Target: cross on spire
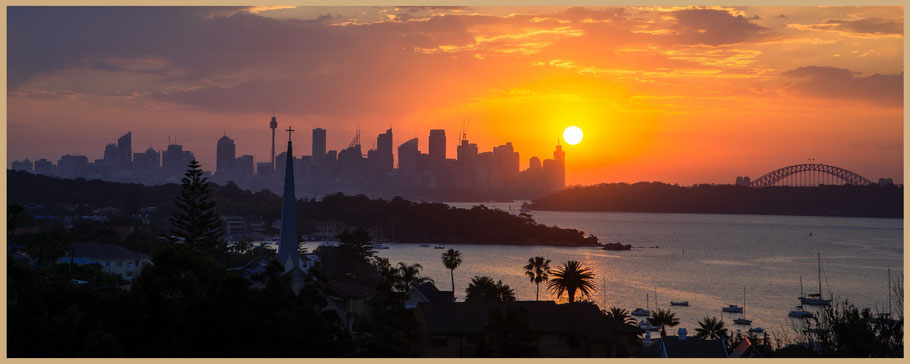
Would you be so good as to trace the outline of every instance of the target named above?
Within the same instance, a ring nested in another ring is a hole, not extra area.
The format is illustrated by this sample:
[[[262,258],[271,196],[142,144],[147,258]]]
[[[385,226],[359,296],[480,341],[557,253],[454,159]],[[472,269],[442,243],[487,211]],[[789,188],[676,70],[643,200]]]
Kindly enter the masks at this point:
[[[291,128],[291,126],[289,126],[289,128],[286,130],[289,134],[289,144],[291,141],[291,132],[295,131],[295,130]]]

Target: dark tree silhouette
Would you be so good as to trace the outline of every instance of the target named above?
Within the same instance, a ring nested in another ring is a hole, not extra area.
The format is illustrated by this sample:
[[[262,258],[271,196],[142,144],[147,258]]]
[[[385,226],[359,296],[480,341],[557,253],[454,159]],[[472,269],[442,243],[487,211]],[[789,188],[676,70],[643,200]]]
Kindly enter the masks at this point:
[[[718,320],[717,317],[706,317],[702,321],[698,322],[699,327],[695,329],[697,333],[697,337],[709,339],[720,339],[728,336],[728,329],[724,327],[725,325],[724,320]]]
[[[604,311],[604,314],[609,318],[616,321],[621,323],[635,325],[636,321],[629,311],[625,309],[616,307],[610,307],[608,311]]]
[[[507,301],[515,301],[514,291],[506,284],[501,281],[494,282],[492,278],[485,276],[474,276],[467,288],[465,302],[484,302]]]
[[[451,280],[452,284],[452,288],[453,296],[455,291],[454,284],[454,270],[462,263],[461,254],[458,250],[453,249],[449,249],[448,251],[442,254],[442,260],[446,268],[450,270]]]
[[[528,264],[524,267],[525,271],[525,275],[528,276],[531,282],[536,284],[536,301],[539,301],[539,287],[540,283],[545,282],[549,279],[549,275],[550,271],[549,264],[552,261],[539,256],[530,258],[529,257]]]
[[[339,247],[343,251],[359,258],[365,262],[369,261],[373,254],[372,238],[369,233],[369,232],[362,228],[358,228],[351,231],[346,229],[340,234],[335,237],[339,240]]]
[[[587,268],[582,267],[578,261],[567,261],[561,266],[552,271],[552,278],[548,285],[548,289],[556,292],[558,299],[565,293],[567,294],[569,303],[574,303],[578,291],[584,296],[588,296],[597,289],[593,286],[594,274]]]
[[[208,252],[220,252],[224,245],[223,236],[223,224],[215,209],[215,205],[209,185],[198,162],[194,160],[188,165],[188,169],[181,181],[181,190],[176,202],[177,209],[170,220],[173,234],[183,239],[186,245]]]
[[[648,321],[653,325],[660,327],[661,337],[666,336],[666,326],[671,328],[679,325],[680,321],[671,310],[656,309],[652,314],[652,317],[648,318]]]
[[[57,226],[50,229],[40,232],[32,241],[28,243],[27,248],[29,255],[37,260],[37,265],[48,265],[56,263],[57,260],[65,255],[71,243],[71,237],[63,227]]]

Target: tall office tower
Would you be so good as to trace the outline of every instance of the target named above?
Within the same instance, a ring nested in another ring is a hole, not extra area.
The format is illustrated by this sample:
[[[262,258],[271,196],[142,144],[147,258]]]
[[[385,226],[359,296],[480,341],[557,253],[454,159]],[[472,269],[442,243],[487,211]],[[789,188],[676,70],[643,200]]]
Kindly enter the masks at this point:
[[[33,163],[28,159],[26,159],[22,161],[13,161],[12,164],[12,168],[10,169],[17,170],[31,172],[33,171]]]
[[[560,189],[559,182],[559,168],[558,163],[551,159],[545,159],[542,164],[543,178],[543,183],[545,187],[545,192],[548,193],[554,192]]]
[[[119,158],[119,154],[117,145],[113,143],[108,143],[105,148],[103,156],[102,163],[111,167],[117,164],[116,160]]]
[[[75,172],[78,167],[87,165],[89,164],[88,160],[86,156],[78,155],[70,155],[68,154],[63,156],[58,160],[57,165],[58,174],[62,177],[74,177],[76,176]]]
[[[378,161],[377,166],[383,172],[388,172],[394,168],[393,145],[393,138],[392,129],[390,128],[384,133],[378,135],[377,140],[377,153],[376,157]]]
[[[439,129],[431,129],[429,136],[429,146],[428,157],[431,165],[441,165],[446,158],[446,141],[445,130]]]
[[[530,158],[529,162],[529,166],[528,170],[531,171],[536,172],[540,172],[542,169],[541,160],[537,157],[535,156]]]
[[[339,167],[338,176],[342,183],[353,183],[358,181],[364,176],[364,164],[361,145],[352,143],[348,148],[341,150],[338,154],[338,165]]]
[[[520,164],[519,153],[515,152],[511,142],[507,142],[506,144],[498,146],[493,149],[494,158],[496,161],[496,167],[504,180],[508,180],[516,176],[519,172]]]
[[[273,175],[272,164],[271,162],[259,162],[257,163],[256,164],[256,172],[257,176],[261,176],[263,177],[268,176],[272,176]]]
[[[456,184],[457,188],[464,189],[472,188],[475,184],[476,161],[478,153],[478,149],[476,143],[469,143],[464,133],[460,145],[457,146],[456,179]]]
[[[136,173],[150,174],[154,173],[160,167],[161,161],[161,154],[150,147],[149,149],[142,153],[135,153],[133,158],[134,162],[133,164],[134,170]]]
[[[132,165],[131,133],[130,131],[117,139],[117,152],[113,167],[122,170],[127,170],[131,169]]]
[[[277,126],[277,120],[273,109],[273,115],[269,124],[272,131],[272,139],[270,165],[271,163],[270,171],[275,171],[275,133]]]
[[[555,152],[553,153],[555,164],[556,162],[557,174],[556,185],[557,189],[561,189],[565,187],[565,153],[562,148],[558,141]]]
[[[46,175],[53,175],[55,167],[52,162],[43,158],[35,161],[34,168],[35,173]]]
[[[234,169],[233,165],[236,158],[236,147],[234,141],[225,135],[217,141],[216,168],[216,173],[225,173]]]
[[[326,130],[321,128],[316,128],[312,130],[312,162],[315,164],[321,164],[325,158],[326,152]]]
[[[245,155],[236,158],[233,165],[233,170],[241,175],[246,176],[250,176],[254,174],[254,159],[253,155]]]
[[[176,144],[169,144],[167,149],[162,154],[162,171],[165,176],[180,176],[185,173],[189,163],[195,159],[193,153],[182,149],[182,145]]]
[[[416,173],[418,154],[419,156],[418,145],[418,138],[413,138],[400,145],[398,148],[398,165],[399,175],[407,177],[413,177]]]

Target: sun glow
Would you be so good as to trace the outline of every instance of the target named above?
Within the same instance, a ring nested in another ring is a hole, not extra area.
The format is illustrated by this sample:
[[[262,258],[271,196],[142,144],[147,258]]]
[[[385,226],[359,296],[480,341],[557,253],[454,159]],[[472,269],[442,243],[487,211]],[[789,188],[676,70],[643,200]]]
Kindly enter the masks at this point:
[[[563,133],[563,137],[566,143],[571,145],[575,145],[581,142],[583,138],[583,134],[582,130],[578,127],[574,126],[570,126],[565,129]]]

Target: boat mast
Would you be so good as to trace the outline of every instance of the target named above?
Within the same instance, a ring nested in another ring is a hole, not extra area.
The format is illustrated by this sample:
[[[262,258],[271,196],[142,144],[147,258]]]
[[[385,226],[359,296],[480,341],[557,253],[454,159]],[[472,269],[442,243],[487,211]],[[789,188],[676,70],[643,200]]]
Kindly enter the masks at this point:
[[[744,285],[744,293],[743,310],[743,317],[745,320],[745,303],[746,289]]]
[[[818,261],[818,283],[819,289],[818,291],[819,295],[819,299],[822,299],[821,292],[822,294],[821,277],[820,258],[820,253],[817,253]]]
[[[649,312],[650,311],[649,302],[649,297],[647,293],[646,296],[646,308]]]
[[[804,293],[803,292],[803,286],[802,277],[800,274],[800,297],[805,297]]]

